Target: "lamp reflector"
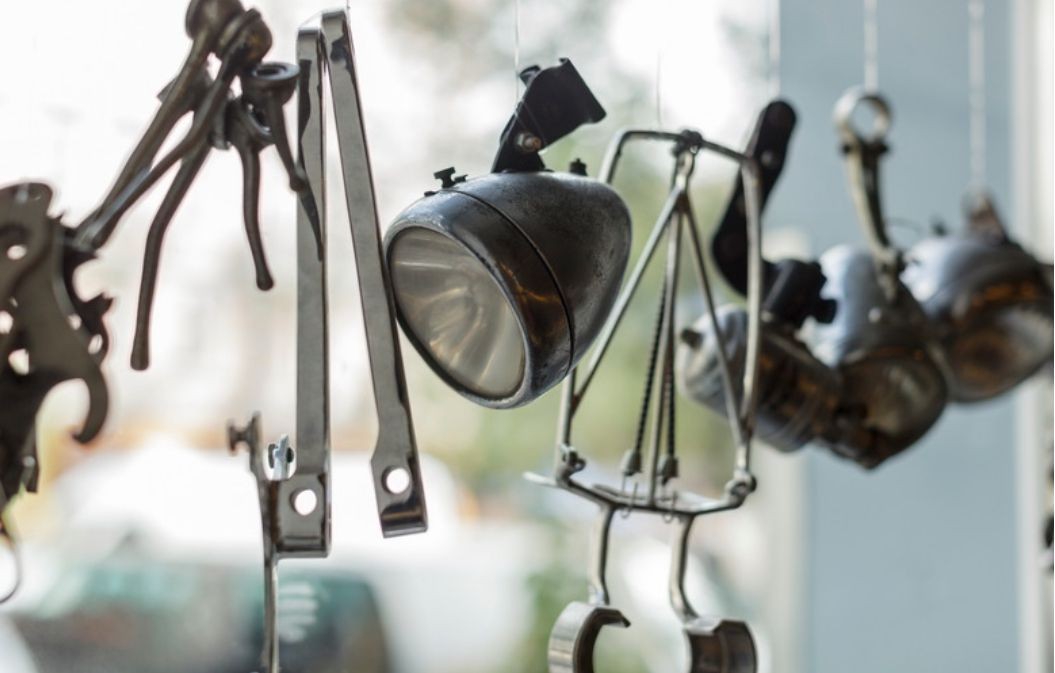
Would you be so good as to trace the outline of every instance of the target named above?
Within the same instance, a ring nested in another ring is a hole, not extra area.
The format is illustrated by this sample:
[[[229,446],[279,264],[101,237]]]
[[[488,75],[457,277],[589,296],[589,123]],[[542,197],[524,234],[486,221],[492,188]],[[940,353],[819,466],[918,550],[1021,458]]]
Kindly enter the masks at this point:
[[[405,326],[416,340],[448,375],[461,385],[487,397],[507,397],[517,390],[524,375],[525,355],[519,328],[511,308],[497,283],[480,260],[453,239],[424,228],[412,228],[404,231],[392,241],[390,256],[392,284]]]

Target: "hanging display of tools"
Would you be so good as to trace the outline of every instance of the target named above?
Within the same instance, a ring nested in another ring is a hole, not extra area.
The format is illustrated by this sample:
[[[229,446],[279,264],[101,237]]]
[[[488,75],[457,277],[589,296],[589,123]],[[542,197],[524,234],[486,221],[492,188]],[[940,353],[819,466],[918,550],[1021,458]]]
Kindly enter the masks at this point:
[[[968,0],[968,89],[970,184],[963,204],[966,226],[958,233],[933,236],[917,243],[906,252],[903,279],[930,319],[939,341],[951,399],[956,402],[985,401],[1012,389],[1051,361],[1053,352],[1053,312],[1052,265],[1042,263],[1013,240],[996,209],[986,181],[986,135],[985,0]]]
[[[164,232],[211,148],[234,144],[242,157],[245,176],[246,225],[262,288],[272,284],[262,255],[256,211],[259,168],[255,153],[271,143],[277,146],[305,209],[317,220],[316,208],[309,190],[293,164],[283,124],[282,105],[290,96],[298,74],[295,66],[261,61],[271,45],[270,33],[257,10],[245,10],[238,0],[193,0],[186,13],[186,29],[193,42],[183,68],[161,94],[162,104],[100,206],[74,228],[47,214],[53,192],[45,184],[29,182],[0,189],[0,242],[5,254],[0,255],[0,312],[10,324],[0,332],[0,403],[5,408],[0,435],[0,512],[22,486],[35,489],[37,468],[34,426],[41,405],[51,389],[65,380],[80,379],[89,387],[88,418],[74,438],[83,443],[92,440],[101,429],[108,410],[108,390],[100,367],[110,345],[103,318],[112,301],[104,294],[85,300],[78,295],[73,280],[76,268],[90,260],[109,239],[122,216],[178,161],[181,165],[157,212],[148,237],[132,360],[133,368],[145,368],[149,360],[148,328],[157,269]],[[168,153],[154,161],[179,119],[189,113],[194,117],[190,130]],[[206,69],[211,55],[220,61],[215,77]],[[236,97],[229,90],[238,79],[243,93]]]
[[[600,174],[603,182],[611,184],[625,144],[639,140],[659,141],[671,146],[674,165],[670,193],[617,300],[581,377],[576,367],[565,381],[558,428],[556,465],[552,476],[527,475],[532,482],[564,490],[599,505],[601,517],[592,570],[589,603],[573,602],[566,607],[550,635],[549,671],[592,671],[592,646],[598,630],[606,624],[627,625],[620,612],[609,606],[604,574],[609,529],[614,511],[655,513],[678,523],[671,583],[671,604],[683,622],[692,666],[720,666],[712,670],[746,673],[755,670],[754,646],[748,629],[740,623],[700,617],[690,608],[682,590],[688,529],[697,516],[738,508],[756,486],[750,467],[750,448],[756,420],[756,390],[762,282],[759,169],[753,158],[706,140],[696,131],[625,130],[610,143]],[[675,438],[674,351],[677,318],[675,309],[683,238],[687,240],[700,288],[710,308],[709,317],[720,340],[709,275],[688,190],[699,152],[711,152],[739,163],[746,189],[748,264],[748,345],[741,379],[734,382],[732,365],[723,357],[719,360],[736,448],[735,470],[721,498],[713,499],[672,488],[679,472]],[[618,488],[607,485],[587,485],[574,477],[586,467],[586,460],[575,447],[572,436],[574,418],[650,262],[665,236],[667,247],[657,326],[646,373],[644,397],[635,440],[623,459],[623,483]]]

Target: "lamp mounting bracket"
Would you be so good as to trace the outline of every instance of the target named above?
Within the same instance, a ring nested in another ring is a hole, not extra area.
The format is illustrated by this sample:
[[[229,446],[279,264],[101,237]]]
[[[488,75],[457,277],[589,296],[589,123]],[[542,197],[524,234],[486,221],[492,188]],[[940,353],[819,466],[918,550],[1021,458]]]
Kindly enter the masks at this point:
[[[538,152],[569,134],[585,123],[594,123],[604,119],[606,113],[570,60],[562,57],[558,65],[545,68],[531,66],[519,73],[526,89],[501,134],[499,148],[492,165],[491,172],[512,171],[536,171],[546,169]]]
[[[821,322],[829,322],[834,318],[835,304],[831,300],[822,298],[820,292],[826,280],[817,263],[785,258],[777,262],[763,260],[764,313],[770,318],[799,328],[809,316]],[[766,105],[760,113],[745,153],[758,164],[760,176],[760,208],[764,209],[769,196],[782,172],[790,142],[797,120],[795,111],[787,102],[777,99]],[[743,296],[747,291],[747,216],[743,178],[737,175],[735,187],[711,242],[711,248],[717,267],[726,281]]]

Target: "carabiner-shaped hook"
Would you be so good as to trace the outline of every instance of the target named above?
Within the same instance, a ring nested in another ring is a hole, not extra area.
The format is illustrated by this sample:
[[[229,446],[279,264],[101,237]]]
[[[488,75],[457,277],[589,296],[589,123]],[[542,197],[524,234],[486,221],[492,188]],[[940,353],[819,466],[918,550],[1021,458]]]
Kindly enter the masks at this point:
[[[611,607],[575,601],[567,605],[558,618],[551,633],[548,646],[548,673],[594,673],[593,660],[594,647],[602,627],[610,625],[626,628],[630,623],[619,610]]]
[[[681,516],[678,521],[672,552],[672,559],[669,590],[672,608],[681,620],[688,650],[688,673],[754,673],[757,669],[757,657],[752,635],[744,622],[709,616],[700,616],[692,607],[685,592],[684,584],[688,552],[688,542],[695,516]]]
[[[608,605],[609,599],[606,580],[606,572],[609,535],[615,508],[607,504],[602,506],[591,556],[588,602],[574,601],[564,608],[553,627],[548,644],[548,668],[550,673],[593,673],[593,650],[600,631],[604,626],[611,625],[626,628],[631,624],[619,610]]]

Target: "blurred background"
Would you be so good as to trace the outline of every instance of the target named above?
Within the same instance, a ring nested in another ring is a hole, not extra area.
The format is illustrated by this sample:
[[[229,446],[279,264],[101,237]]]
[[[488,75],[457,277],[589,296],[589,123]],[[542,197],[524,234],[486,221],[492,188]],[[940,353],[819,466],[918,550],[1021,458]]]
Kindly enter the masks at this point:
[[[137,374],[127,366],[145,234],[163,188],[130,213],[103,254],[77,277],[84,296],[104,288],[117,299],[107,320],[114,345],[106,365],[114,403],[104,435],[85,448],[68,438],[86,400],[77,383],[58,388],[45,405],[40,427],[41,493],[21,496],[12,509],[25,566],[24,587],[0,614],[0,673],[253,671],[260,643],[262,592],[260,525],[255,487],[244,457],[227,455],[224,423],[260,410],[266,439],[294,429],[295,280],[294,207],[276,154],[265,152],[261,222],[277,287],[258,293],[241,222],[239,162],[233,152],[213,153],[166,237],[154,318],[152,368]],[[1020,391],[991,404],[951,409],[921,444],[871,475],[812,448],[790,456],[758,451],[759,490],[743,509],[703,519],[695,528],[689,590],[701,611],[749,621],[766,671],[1042,671],[1051,669],[1051,573],[1040,566],[1043,522],[1050,510],[1051,370]],[[581,157],[595,174],[609,136],[625,125],[699,128],[708,138],[739,148],[777,85],[800,114],[785,173],[766,213],[766,253],[773,256],[817,254],[838,241],[861,242],[830,120],[832,105],[845,88],[861,81],[862,7],[833,0],[622,0],[353,0],[349,5],[381,217],[385,223],[436,183],[431,173],[451,165],[472,176],[486,171],[518,94],[515,68],[570,57],[609,114],[602,123],[583,128],[545,153],[551,168]],[[551,469],[558,393],[515,411],[484,411],[446,388],[405,344],[404,353],[430,514],[428,534],[387,540],[380,537],[368,467],[376,429],[351,247],[331,145],[330,254],[334,549],[330,558],[281,565],[280,625],[284,665],[289,671],[424,673],[541,672],[549,629],[567,601],[585,598],[585,559],[594,510],[571,496],[527,484],[521,473]],[[0,89],[0,175],[6,183],[30,177],[53,184],[56,206],[76,222],[96,205],[155,109],[157,93],[177,71],[187,50],[182,2],[58,1],[0,7],[0,42],[11,63]],[[879,84],[894,106],[893,151],[883,173],[889,213],[916,224],[897,234],[908,244],[935,219],[960,227],[959,201],[968,183],[966,0],[879,3]],[[1052,249],[1052,12],[1050,0],[989,3],[986,19],[989,173],[993,191],[1018,239],[1048,259]],[[671,529],[659,519],[634,517],[615,523],[611,576],[614,600],[633,628],[601,635],[597,669],[614,673],[684,669],[683,637],[665,598]],[[617,338],[581,415],[575,439],[597,480],[617,481],[619,458],[632,440],[659,280],[654,268]],[[678,427],[684,487],[715,494],[731,473],[731,440],[724,419],[682,401]],[[670,167],[661,149],[633,148],[616,184],[634,213],[636,250],[665,197]],[[271,59],[292,60],[296,26],[327,6],[305,0],[256,1],[276,38]],[[710,227],[732,188],[733,165],[704,157],[693,194],[701,226]],[[687,291],[678,310],[687,317],[702,312],[701,300]]]

